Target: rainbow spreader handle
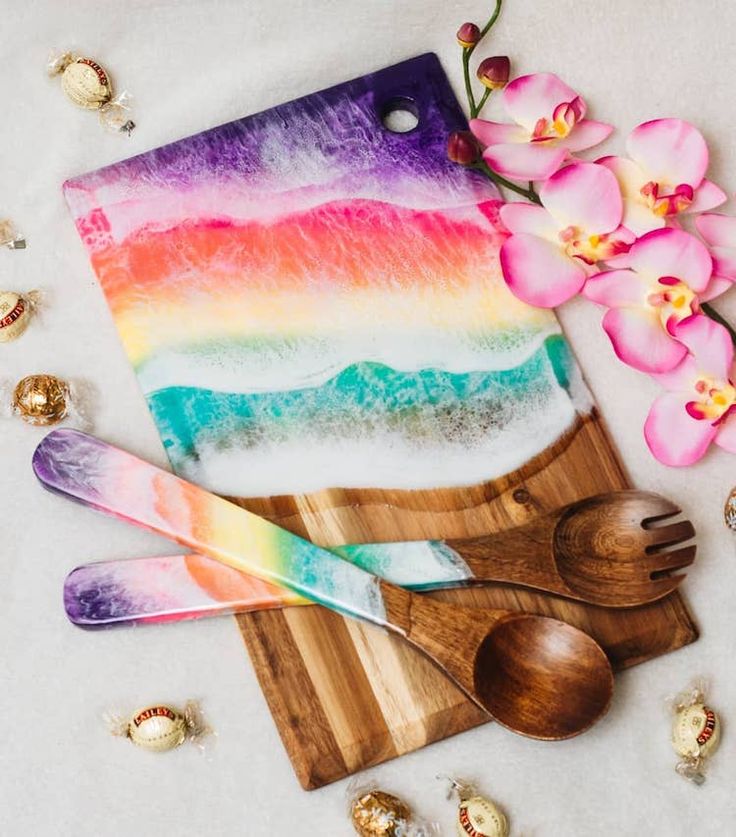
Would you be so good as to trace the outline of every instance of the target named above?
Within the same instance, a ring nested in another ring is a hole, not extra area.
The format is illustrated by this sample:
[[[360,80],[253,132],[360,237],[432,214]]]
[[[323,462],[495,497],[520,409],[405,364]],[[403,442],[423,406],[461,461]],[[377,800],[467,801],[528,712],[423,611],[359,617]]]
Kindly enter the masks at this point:
[[[33,471],[46,488],[91,507],[156,532],[233,568],[285,588],[300,596],[342,613],[380,625],[386,625],[386,611],[378,577],[361,569],[328,550],[319,547],[225,500],[90,435],[72,429],[59,429],[48,434],[36,449],[33,458]]]
[[[77,567],[67,576],[64,586],[64,605],[69,620],[84,628],[100,628],[137,623],[173,622],[212,616],[229,615],[312,603],[298,594],[228,567],[205,556],[194,554],[175,555],[96,562]],[[413,541],[407,542],[331,546],[330,551],[370,572],[398,585],[420,592],[460,586],[474,581],[473,572],[458,553],[442,541]]]

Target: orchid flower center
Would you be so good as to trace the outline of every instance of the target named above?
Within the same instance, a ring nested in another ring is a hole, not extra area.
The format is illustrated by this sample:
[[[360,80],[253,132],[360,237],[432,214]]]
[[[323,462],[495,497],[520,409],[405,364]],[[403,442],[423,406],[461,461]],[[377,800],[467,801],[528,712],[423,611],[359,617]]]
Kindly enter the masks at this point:
[[[570,102],[562,102],[554,109],[551,120],[543,117],[537,120],[531,138],[531,142],[547,142],[567,137],[579,121],[583,118],[585,111],[584,105],[579,96]]]
[[[589,235],[575,226],[571,225],[559,232],[559,238],[563,245],[565,253],[572,258],[577,258],[590,265],[628,251],[630,245],[610,234],[595,234]]]
[[[668,332],[672,333],[674,326],[682,320],[700,312],[700,303],[697,295],[684,281],[672,276],[661,276],[653,285],[646,301],[650,306],[658,308],[661,320]]]
[[[697,380],[695,384],[695,389],[698,394],[697,399],[686,403],[686,410],[691,417],[700,420],[707,420],[714,424],[724,420],[731,411],[736,410],[736,388],[730,381],[724,382],[704,377]]]
[[[694,192],[692,186],[685,184],[678,185],[673,190],[669,190],[665,184],[650,181],[640,188],[640,193],[645,203],[655,215],[662,217],[672,216],[687,210],[693,202]]]

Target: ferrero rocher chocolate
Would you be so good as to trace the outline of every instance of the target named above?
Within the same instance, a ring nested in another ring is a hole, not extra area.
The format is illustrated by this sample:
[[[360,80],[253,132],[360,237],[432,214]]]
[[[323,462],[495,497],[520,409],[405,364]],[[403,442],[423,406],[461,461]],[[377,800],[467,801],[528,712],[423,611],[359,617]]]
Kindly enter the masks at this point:
[[[67,382],[52,375],[41,374],[24,377],[15,387],[13,394],[12,404],[14,411],[18,413],[23,420],[33,425],[46,426],[55,424],[63,420],[67,415],[69,410],[70,390]]]
[[[402,837],[406,832],[408,822],[411,817],[411,811],[407,804],[394,795],[378,790],[374,790],[362,794],[354,799],[351,808],[351,818],[355,829],[360,837]]]
[[[456,828],[458,837],[508,837],[509,832],[507,819],[504,815],[492,801],[481,796],[474,796],[461,802],[458,808]]]
[[[9,342],[19,337],[26,329],[29,323],[36,304],[37,292],[30,292],[28,295],[10,291],[0,291],[0,343]]]
[[[148,750],[159,752],[170,750],[180,745],[187,739],[187,725],[185,717],[175,709],[169,706],[161,704],[142,708],[133,714],[128,724],[127,733],[133,743]]]

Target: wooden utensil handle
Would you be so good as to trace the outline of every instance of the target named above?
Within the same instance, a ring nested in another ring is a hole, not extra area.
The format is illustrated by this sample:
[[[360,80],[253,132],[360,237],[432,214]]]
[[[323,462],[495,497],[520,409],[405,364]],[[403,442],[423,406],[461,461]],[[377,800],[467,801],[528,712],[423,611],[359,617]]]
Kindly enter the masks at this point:
[[[159,533],[229,566],[283,586],[333,610],[390,628],[379,579],[333,554],[271,523],[136,457],[79,431],[63,429],[50,432],[36,449],[33,459],[34,472],[45,487],[94,508]]]
[[[521,585],[552,592],[564,592],[564,584],[555,571],[548,530],[554,526],[554,521],[544,516],[532,526],[528,525],[490,535],[464,539],[450,539],[444,542],[448,548],[457,553],[470,571],[472,582],[502,582]]]

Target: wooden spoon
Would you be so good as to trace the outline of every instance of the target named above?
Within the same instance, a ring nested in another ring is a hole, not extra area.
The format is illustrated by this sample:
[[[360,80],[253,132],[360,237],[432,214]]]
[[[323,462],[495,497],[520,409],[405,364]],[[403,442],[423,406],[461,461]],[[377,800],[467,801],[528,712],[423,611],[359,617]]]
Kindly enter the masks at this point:
[[[555,619],[501,610],[463,608],[427,599],[388,583],[245,510],[95,438],[71,429],[52,431],[39,445],[33,456],[33,469],[45,487],[105,512],[139,524],[235,568],[271,580],[340,613],[380,625],[404,637],[442,668],[474,702],[500,723],[518,733],[540,739],[564,739],[583,732],[607,712],[612,694],[613,680],[611,665],[599,645],[585,633]]]

